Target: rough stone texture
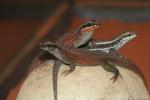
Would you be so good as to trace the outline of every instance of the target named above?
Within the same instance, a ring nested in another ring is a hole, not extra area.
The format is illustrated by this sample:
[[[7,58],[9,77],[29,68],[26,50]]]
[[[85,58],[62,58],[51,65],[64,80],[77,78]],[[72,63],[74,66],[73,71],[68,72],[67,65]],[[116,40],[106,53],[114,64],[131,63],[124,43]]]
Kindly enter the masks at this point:
[[[110,79],[113,75],[112,73],[108,72],[105,71],[101,66],[83,67],[77,66],[75,71],[67,76],[65,76],[61,73],[65,70],[69,68],[68,66],[62,65],[59,71],[58,82],[58,100],[149,100],[149,95],[145,86],[142,80],[135,73],[123,68],[118,67],[118,68],[120,72],[123,77],[123,79],[119,78],[114,84]],[[34,69],[27,78],[22,87],[17,97],[17,100],[55,100],[53,99],[52,78],[52,71],[53,63],[52,61],[48,61]]]

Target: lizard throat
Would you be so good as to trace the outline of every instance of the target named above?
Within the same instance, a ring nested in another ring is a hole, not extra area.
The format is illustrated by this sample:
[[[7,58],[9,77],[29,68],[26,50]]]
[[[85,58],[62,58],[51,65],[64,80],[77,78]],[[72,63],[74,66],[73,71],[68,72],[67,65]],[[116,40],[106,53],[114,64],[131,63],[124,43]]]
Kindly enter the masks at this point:
[[[77,41],[73,44],[75,44],[75,47],[77,47],[81,46],[86,43],[90,40],[94,32],[95,31],[84,32],[80,31],[82,32],[79,32],[79,37],[78,41]]]

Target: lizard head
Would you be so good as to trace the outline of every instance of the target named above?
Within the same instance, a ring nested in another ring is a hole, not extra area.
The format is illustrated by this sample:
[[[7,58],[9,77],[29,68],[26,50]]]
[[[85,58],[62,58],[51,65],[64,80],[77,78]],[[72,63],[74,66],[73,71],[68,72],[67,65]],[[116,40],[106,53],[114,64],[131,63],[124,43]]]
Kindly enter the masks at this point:
[[[80,30],[83,32],[88,32],[95,31],[98,27],[99,29],[100,24],[95,20],[89,20],[85,22],[80,26]]]
[[[127,41],[131,40],[136,37],[136,33],[134,32],[127,32],[119,36],[124,40],[122,41]]]
[[[50,53],[54,53],[52,52],[57,48],[59,47],[54,43],[50,42],[43,42],[45,43],[40,43],[39,45],[41,50],[42,49],[44,51],[46,51]]]
[[[134,32],[125,32],[125,33],[119,36],[118,38],[120,42],[119,41],[120,45],[118,45],[119,48],[126,44],[128,42],[136,37],[136,33]]]

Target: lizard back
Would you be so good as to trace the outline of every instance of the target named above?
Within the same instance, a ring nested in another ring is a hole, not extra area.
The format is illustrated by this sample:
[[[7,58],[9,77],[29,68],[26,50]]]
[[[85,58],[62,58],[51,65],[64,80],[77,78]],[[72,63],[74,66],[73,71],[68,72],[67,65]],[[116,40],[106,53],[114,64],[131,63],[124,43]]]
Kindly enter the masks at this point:
[[[136,65],[137,64],[131,63],[133,62],[128,59],[124,57],[118,56],[113,56],[110,54],[102,52],[103,53],[99,52],[98,53],[96,52],[92,52],[85,50],[81,50],[76,48],[68,49],[60,48],[61,55],[62,55],[64,60],[70,62],[71,64],[73,63],[75,65],[87,66],[88,64],[88,66],[92,65],[90,66],[97,65],[102,65],[100,64],[104,62],[102,61],[108,60],[109,62],[110,63],[116,66],[118,66],[128,69],[132,71],[142,78],[142,79],[145,83],[146,84],[145,80],[143,75],[139,69]]]

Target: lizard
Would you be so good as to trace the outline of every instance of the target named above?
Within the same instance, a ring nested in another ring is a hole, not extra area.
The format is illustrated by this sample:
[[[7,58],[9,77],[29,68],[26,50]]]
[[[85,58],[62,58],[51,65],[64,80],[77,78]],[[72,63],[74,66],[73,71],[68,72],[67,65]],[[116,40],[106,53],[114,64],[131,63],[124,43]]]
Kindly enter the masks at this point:
[[[80,49],[76,48],[73,48],[69,50],[58,46],[57,44],[50,42],[44,42],[46,43],[41,43],[40,46],[41,49],[48,52],[53,55],[59,60],[63,63],[72,67],[71,70],[67,71],[66,75],[74,70],[75,66],[92,66],[99,65],[105,66],[102,68],[104,68],[107,72],[107,68],[106,70],[105,67],[106,66],[118,66],[129,69],[135,69],[134,72],[140,76],[142,79],[143,75],[139,71],[136,65],[129,60],[130,59],[120,57],[118,56],[113,56],[108,53],[102,52],[96,53],[98,52],[93,52]],[[115,68],[111,71],[116,74],[111,78],[114,79],[115,82],[118,77],[119,73],[119,70],[117,70],[117,68],[113,67]]]
[[[66,48],[76,47],[76,48],[81,46],[90,41],[93,34],[96,30],[97,29],[98,29],[100,25],[97,21],[96,23],[96,20],[90,20],[86,21],[82,24],[80,26],[76,31],[68,34],[63,35],[56,43],[58,45],[62,47],[66,47],[64,48],[68,47]]]
[[[105,71],[111,72],[115,74],[114,75],[112,78],[114,83],[118,77],[121,76],[118,69],[114,66],[118,66],[132,70],[137,74],[145,81],[143,75],[140,71],[136,65],[126,58],[124,58],[117,56],[113,56],[108,53],[102,52],[99,51],[98,53],[84,50],[79,49],[74,47],[69,50],[61,47],[56,44],[51,42],[47,42],[47,43],[40,44],[40,48],[43,50],[48,52],[56,57],[60,62],[65,64],[71,67],[69,68],[71,69],[64,71],[65,75],[67,75],[75,70],[75,66],[91,66],[102,65]],[[54,79],[58,77],[57,76],[55,73],[55,75],[53,74]],[[60,66],[54,66],[58,68]],[[58,74],[58,70],[54,70],[57,71]],[[58,65],[56,64],[55,64],[53,65]],[[57,89],[57,88],[58,87],[54,88]],[[58,96],[56,95],[55,95],[56,97]],[[56,80],[55,82],[57,82]],[[57,100],[56,98],[55,100]]]
[[[122,34],[117,37],[110,40],[104,41],[102,41],[92,42],[92,45],[90,42],[88,47],[87,47],[89,51],[100,51],[108,53],[113,53],[114,50],[115,52],[119,50],[117,49],[119,49],[123,46],[128,42],[136,37],[136,33],[134,32],[129,31],[127,32],[126,32]]]

